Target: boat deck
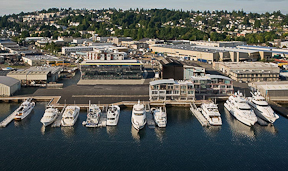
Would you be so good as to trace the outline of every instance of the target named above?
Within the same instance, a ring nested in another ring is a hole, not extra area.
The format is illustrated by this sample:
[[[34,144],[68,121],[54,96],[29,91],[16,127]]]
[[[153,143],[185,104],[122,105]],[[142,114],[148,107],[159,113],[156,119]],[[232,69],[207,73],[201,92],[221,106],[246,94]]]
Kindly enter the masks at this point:
[[[61,125],[61,121],[63,113],[64,113],[65,107],[63,107],[61,112],[59,114],[55,121],[52,123],[51,127],[60,127]]]

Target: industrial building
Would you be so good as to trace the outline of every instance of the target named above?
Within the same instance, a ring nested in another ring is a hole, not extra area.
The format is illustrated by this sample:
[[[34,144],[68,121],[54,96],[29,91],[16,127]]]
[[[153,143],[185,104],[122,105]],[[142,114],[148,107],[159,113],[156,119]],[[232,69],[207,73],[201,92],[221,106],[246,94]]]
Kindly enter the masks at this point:
[[[194,101],[195,99],[195,92],[193,84],[193,82],[189,81],[176,81],[173,79],[164,79],[162,80],[158,80],[150,82],[149,89],[149,97],[150,101],[164,101],[168,100],[183,101]]]
[[[267,101],[269,101],[286,102],[288,101],[288,81],[278,81],[274,82],[257,82],[249,83],[250,88],[251,86],[252,91],[259,91],[263,97],[265,97]]]
[[[77,46],[75,47],[62,47],[62,52],[60,52],[64,55],[67,55],[74,52],[75,54],[75,52],[88,51],[93,51],[93,47],[91,46]]]
[[[21,85],[26,86],[46,86],[48,82],[53,82],[57,81],[60,73],[62,69],[62,67],[32,67],[28,69],[23,71],[12,71],[7,74],[7,76],[14,78],[21,81]]]
[[[128,79],[141,79],[143,78],[143,74],[142,63],[136,60],[113,60],[109,61],[105,60],[86,60],[81,63],[81,79],[86,80],[99,80]]]
[[[22,58],[23,62],[27,63],[28,64],[31,66],[40,66],[45,64],[49,65],[51,63],[59,63],[64,61],[62,60],[61,60],[57,57],[46,55],[26,55],[28,56],[23,56]]]
[[[234,47],[238,46],[245,45],[245,42],[237,41],[211,41],[199,40],[197,41],[190,41],[190,44],[198,45],[199,46],[204,46],[219,47]]]
[[[160,61],[161,74],[161,78],[164,79],[168,79],[183,80],[183,73],[184,75],[183,68],[183,64],[180,62],[176,60],[169,58],[167,58]]]
[[[156,53],[164,53],[168,56],[177,57],[184,59],[195,61],[209,62],[209,63],[221,61],[230,61],[234,62],[245,61],[255,61],[262,58],[261,57],[258,50],[247,50],[235,48],[231,48],[203,46],[199,46],[184,44],[179,44],[177,45],[154,45],[150,46],[150,50],[151,50]]]
[[[253,62],[217,62],[213,63],[213,68],[220,71],[234,80],[238,81],[247,82],[268,81],[275,81],[279,80],[280,68],[279,70],[278,65],[276,65],[271,63]]]
[[[20,81],[14,78],[4,76],[0,76],[0,96],[10,96],[12,95],[17,91],[21,89],[21,86]]]

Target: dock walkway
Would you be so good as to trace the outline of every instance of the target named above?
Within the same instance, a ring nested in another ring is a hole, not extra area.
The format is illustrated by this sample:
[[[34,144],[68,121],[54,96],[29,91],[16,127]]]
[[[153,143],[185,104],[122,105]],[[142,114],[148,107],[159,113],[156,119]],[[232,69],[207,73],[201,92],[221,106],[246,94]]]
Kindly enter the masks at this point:
[[[62,109],[62,110],[59,114],[55,121],[52,123],[51,127],[60,127],[61,126],[61,122],[62,116],[64,112],[65,108],[65,105]]]
[[[0,127],[5,127],[11,122],[13,122],[11,121],[15,118],[16,110],[12,113],[0,123]]]
[[[148,105],[147,103],[145,107],[146,111],[146,115],[147,119],[146,117],[148,127],[151,129],[155,128],[155,122],[153,118],[152,112],[151,111],[149,103]]]
[[[196,106],[195,103],[191,103],[190,108],[191,111],[198,120],[202,126],[207,126],[205,127],[209,126],[209,123],[204,117]]]

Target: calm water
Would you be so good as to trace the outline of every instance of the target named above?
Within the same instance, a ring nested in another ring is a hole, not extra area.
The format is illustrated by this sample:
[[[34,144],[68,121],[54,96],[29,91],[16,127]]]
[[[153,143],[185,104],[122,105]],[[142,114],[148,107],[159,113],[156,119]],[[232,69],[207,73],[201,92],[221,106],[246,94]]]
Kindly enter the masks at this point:
[[[236,120],[228,113],[224,111],[223,104],[219,104],[221,115],[222,113],[223,127],[213,128],[203,128],[194,116],[192,116],[188,108],[167,108],[168,120],[168,124],[166,129],[150,129],[147,127],[138,134],[132,129],[130,121],[131,113],[131,109],[126,109],[121,111],[120,119],[117,127],[98,128],[90,129],[82,126],[82,121],[86,119],[86,112],[81,112],[77,123],[74,128],[43,128],[40,120],[44,112],[45,107],[45,103],[37,103],[33,111],[26,119],[21,122],[13,122],[6,128],[0,129],[0,166],[1,170],[96,170],[213,170],[287,170],[288,166],[287,158],[288,152],[288,120],[281,116],[276,122],[274,126],[262,127],[258,125],[250,128],[240,123]],[[9,113],[17,108],[18,104],[11,104],[0,103],[0,120],[4,119]]]

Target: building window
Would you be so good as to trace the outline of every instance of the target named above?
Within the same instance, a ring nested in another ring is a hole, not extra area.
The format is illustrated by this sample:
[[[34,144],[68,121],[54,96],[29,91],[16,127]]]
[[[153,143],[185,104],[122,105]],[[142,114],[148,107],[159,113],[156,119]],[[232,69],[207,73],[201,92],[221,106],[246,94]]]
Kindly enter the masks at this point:
[[[188,89],[193,89],[193,85],[188,85]]]
[[[152,91],[152,94],[158,94],[158,91]]]
[[[183,86],[181,86],[181,88],[182,90],[187,88],[186,87],[185,85]]]
[[[188,91],[188,94],[192,94],[193,96],[194,92],[195,91]]]
[[[222,89],[226,88],[226,86],[224,85],[220,85],[221,90]]]

